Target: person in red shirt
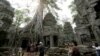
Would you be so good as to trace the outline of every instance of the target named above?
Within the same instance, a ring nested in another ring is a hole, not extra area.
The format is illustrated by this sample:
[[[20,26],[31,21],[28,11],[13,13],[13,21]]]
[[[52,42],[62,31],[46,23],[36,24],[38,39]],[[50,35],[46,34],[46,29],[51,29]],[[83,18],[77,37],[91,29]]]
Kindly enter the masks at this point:
[[[71,46],[69,50],[69,52],[70,56],[81,56],[80,53],[79,48],[77,46],[77,42],[76,41],[72,41]]]

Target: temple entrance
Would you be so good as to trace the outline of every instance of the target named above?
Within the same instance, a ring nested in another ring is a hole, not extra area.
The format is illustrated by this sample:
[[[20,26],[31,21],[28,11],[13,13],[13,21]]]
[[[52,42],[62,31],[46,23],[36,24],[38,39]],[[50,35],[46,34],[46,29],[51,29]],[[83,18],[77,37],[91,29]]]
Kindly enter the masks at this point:
[[[24,49],[26,49],[29,43],[30,39],[25,37],[24,36],[21,43],[21,47]]]
[[[46,47],[50,47],[50,40],[49,36],[44,36],[44,44]]]
[[[55,47],[58,46],[58,36],[54,35],[56,36],[53,36],[53,42]]]
[[[43,40],[44,38],[44,44],[46,47],[50,47],[50,45],[53,47],[57,47],[58,45],[58,36],[54,35],[52,38],[51,36],[52,40],[50,40],[50,36],[44,36]],[[52,44],[49,43],[52,42]]]

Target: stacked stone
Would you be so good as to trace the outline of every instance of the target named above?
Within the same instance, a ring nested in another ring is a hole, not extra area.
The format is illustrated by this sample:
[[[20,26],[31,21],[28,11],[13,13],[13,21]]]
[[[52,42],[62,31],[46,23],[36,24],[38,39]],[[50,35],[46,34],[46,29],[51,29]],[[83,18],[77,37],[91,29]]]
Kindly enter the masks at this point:
[[[56,48],[52,47],[54,48],[50,48],[48,51],[47,55],[50,56],[68,56],[68,50],[64,49],[65,48],[61,48],[55,47]]]
[[[60,34],[59,30],[57,29],[60,27],[57,26],[57,22],[55,18],[52,14],[53,13],[47,13],[45,17],[44,16],[43,25],[43,39],[46,46],[53,47],[55,47],[62,46],[60,45],[62,40]],[[59,43],[60,43],[60,44],[59,45]]]
[[[69,42],[76,39],[73,38],[75,37],[74,34],[73,29],[70,23],[71,22],[65,22],[63,31],[65,36],[64,38],[65,42]]]

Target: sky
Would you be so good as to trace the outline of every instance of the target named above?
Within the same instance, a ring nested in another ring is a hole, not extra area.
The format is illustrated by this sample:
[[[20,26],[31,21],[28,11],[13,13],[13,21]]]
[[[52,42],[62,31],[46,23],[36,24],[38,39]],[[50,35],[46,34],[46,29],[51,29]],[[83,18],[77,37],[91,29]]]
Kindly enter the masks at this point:
[[[59,24],[63,24],[63,22],[67,21],[71,22],[71,23],[74,29],[75,25],[74,23],[73,25],[73,20],[71,12],[71,8],[70,10],[69,6],[73,0],[58,0],[58,2],[56,2],[57,4],[61,9],[62,10],[57,11],[59,18],[58,24],[59,22]],[[23,9],[27,8],[31,11],[30,16],[33,17],[33,13],[35,10],[37,6],[38,5],[37,0],[7,0],[11,3],[12,7],[14,7],[16,9]],[[22,28],[24,25],[21,25]]]

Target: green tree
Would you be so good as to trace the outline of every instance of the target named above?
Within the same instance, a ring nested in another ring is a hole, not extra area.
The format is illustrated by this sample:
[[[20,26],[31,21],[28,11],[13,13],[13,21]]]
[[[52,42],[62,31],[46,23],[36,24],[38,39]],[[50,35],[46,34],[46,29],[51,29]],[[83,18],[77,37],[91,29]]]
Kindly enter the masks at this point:
[[[7,45],[11,45],[11,48],[13,46],[14,53],[17,54],[17,50],[16,50],[20,43],[20,27],[19,27],[21,24],[23,24],[23,23],[28,23],[31,20],[31,17],[29,17],[29,10],[28,9],[23,9],[23,10],[15,10],[15,17],[13,22],[13,25],[12,25],[13,28],[15,27],[15,29],[14,30],[13,33],[10,33],[11,35],[15,35],[12,37],[13,40],[10,40],[10,42],[9,42],[10,44]],[[12,28],[11,30],[13,30]],[[15,26],[13,27],[13,26]]]
[[[75,4],[75,1],[71,1],[73,2],[69,5],[70,10],[71,8],[71,12],[72,14],[75,13],[76,15],[77,9],[77,8]]]
[[[22,10],[15,10],[15,16],[13,24],[16,26],[14,27],[18,27],[23,23],[27,23],[31,20],[31,16],[30,18],[28,12],[29,14],[29,10],[28,9],[24,9]]]

